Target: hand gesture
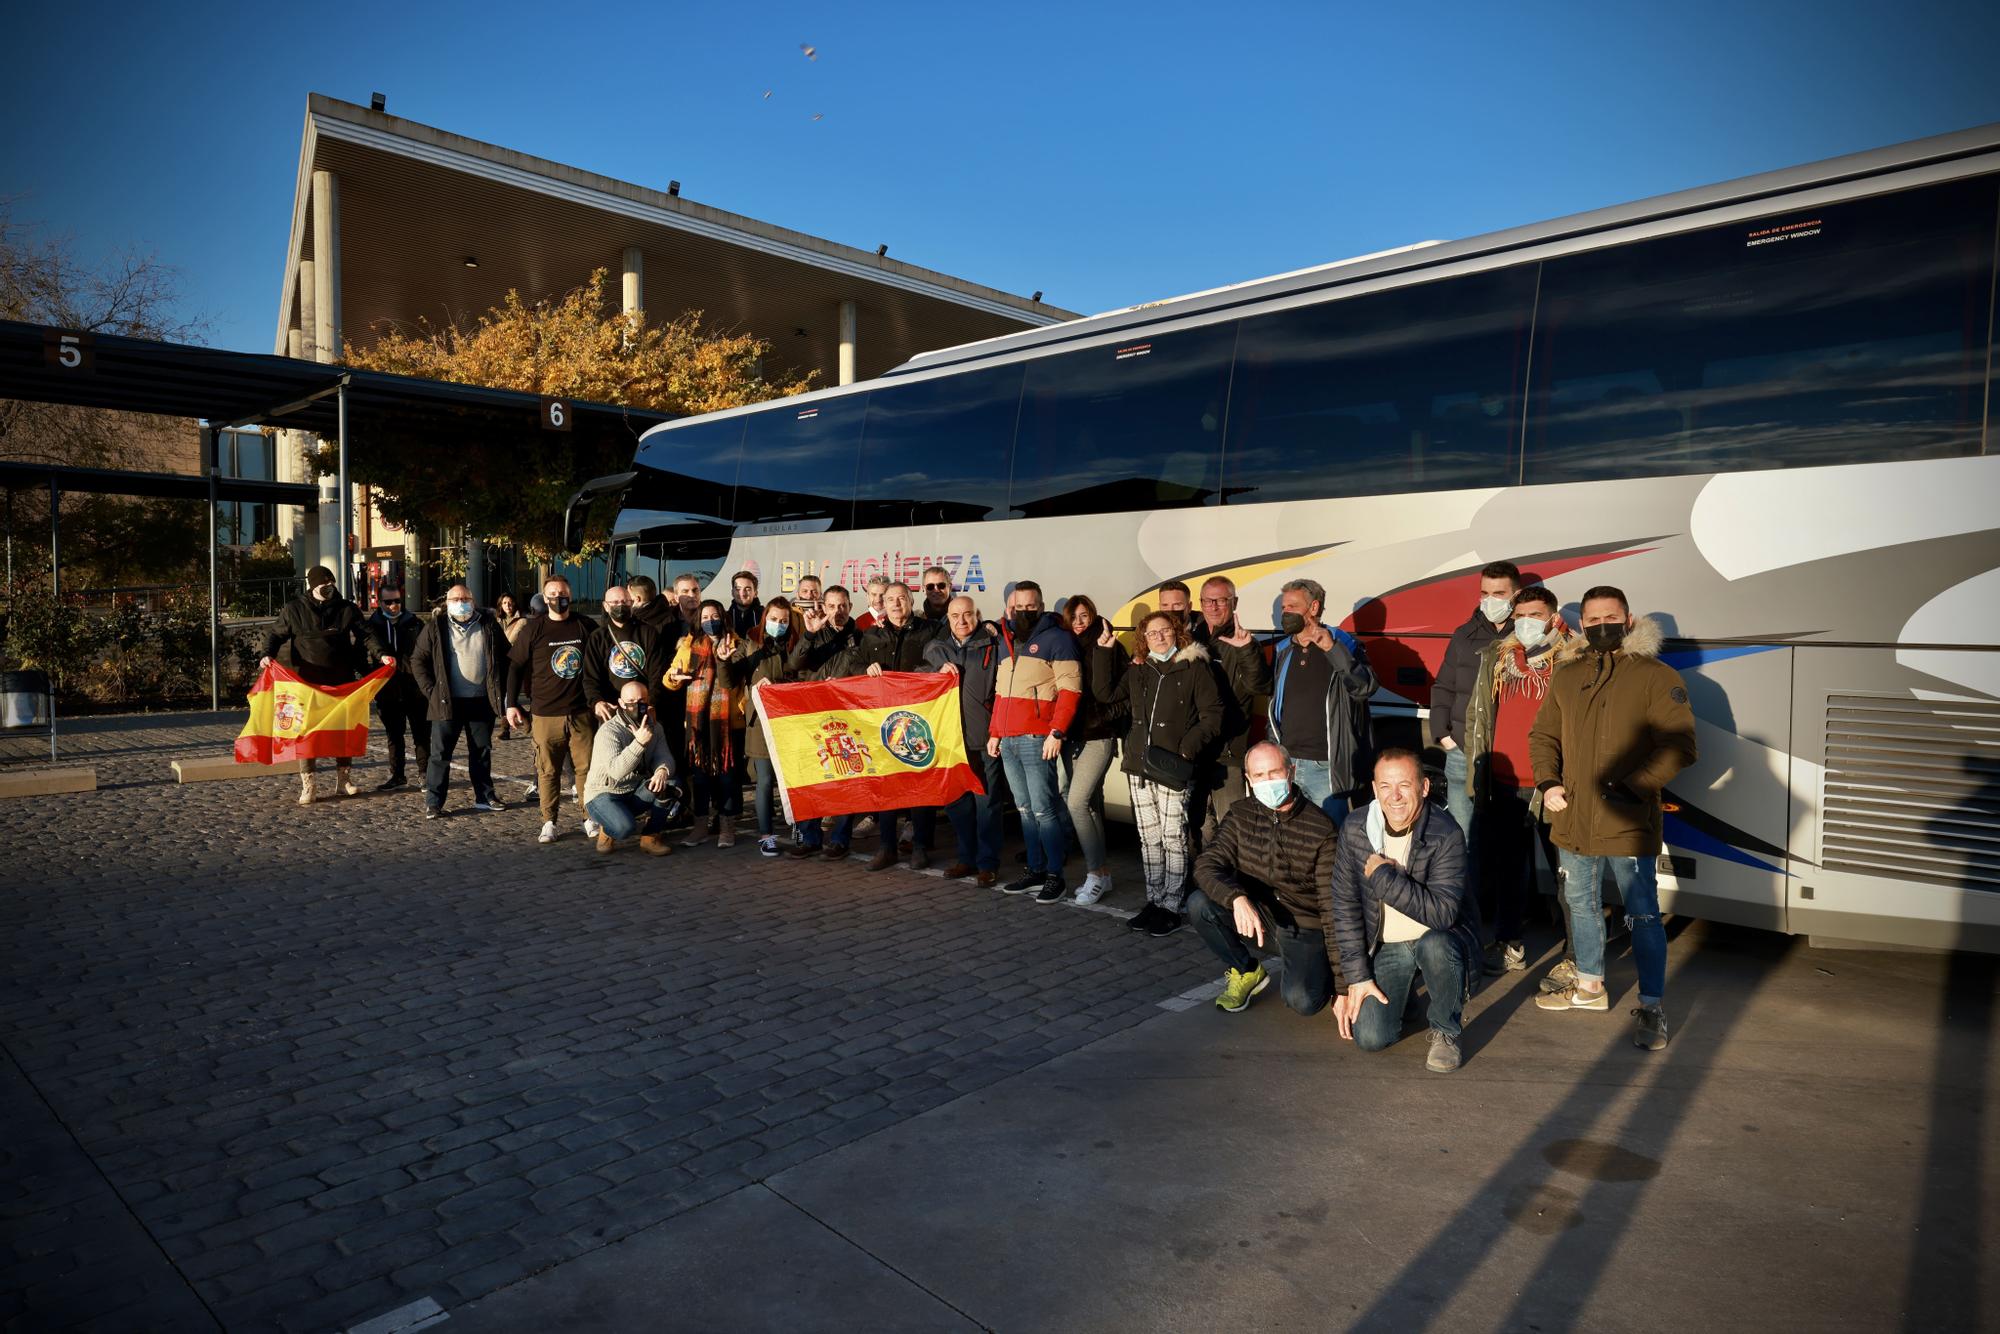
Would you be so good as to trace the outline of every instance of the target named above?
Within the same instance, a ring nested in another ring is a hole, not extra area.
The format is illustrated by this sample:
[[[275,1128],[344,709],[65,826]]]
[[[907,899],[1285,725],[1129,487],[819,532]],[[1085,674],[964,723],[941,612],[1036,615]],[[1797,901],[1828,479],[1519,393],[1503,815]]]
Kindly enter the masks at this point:
[[[1111,622],[1101,619],[1099,635],[1096,642],[1099,647],[1104,648],[1115,647],[1117,642],[1115,630]]]
[[[871,677],[878,677],[883,674],[883,669],[880,663],[871,662],[867,666],[865,674]]]
[[[1352,1040],[1352,1026],[1366,1000],[1370,998],[1386,1006],[1387,998],[1376,983],[1371,980],[1351,986],[1334,1007],[1340,1034],[1343,1039]]]
[[[594,713],[599,722],[608,721],[617,714],[617,706],[607,701],[601,701],[594,705]]]
[[[1329,629],[1323,624],[1315,625],[1309,642],[1315,645],[1323,651],[1330,651],[1334,643],[1333,637]]]
[[[806,633],[816,633],[828,623],[828,617],[815,603],[804,607],[802,613],[802,623]]]
[[[521,710],[514,706],[509,706],[506,710],[506,718],[510,727],[521,727],[525,725],[525,720]]]
[[[1241,624],[1240,617],[1232,615],[1231,634],[1220,638],[1218,642],[1233,647],[1248,647],[1253,641],[1249,630]]]
[[[1247,896],[1240,896],[1234,902],[1233,908],[1235,929],[1240,937],[1253,940],[1261,947],[1265,942],[1265,933],[1262,914]]]
[[[1000,739],[995,736],[989,736],[986,745],[986,752],[989,757],[997,759],[1000,755]]]
[[[1544,795],[1544,805],[1547,810],[1553,813],[1559,813],[1565,810],[1569,804],[1565,788],[1561,785],[1557,785],[1548,789]]]
[[[653,740],[654,734],[650,720],[640,724],[632,733],[632,742],[642,748],[649,746]]]
[[[733,632],[725,632],[718,645],[717,651],[719,656],[725,659],[735,657],[737,644],[736,638]]]

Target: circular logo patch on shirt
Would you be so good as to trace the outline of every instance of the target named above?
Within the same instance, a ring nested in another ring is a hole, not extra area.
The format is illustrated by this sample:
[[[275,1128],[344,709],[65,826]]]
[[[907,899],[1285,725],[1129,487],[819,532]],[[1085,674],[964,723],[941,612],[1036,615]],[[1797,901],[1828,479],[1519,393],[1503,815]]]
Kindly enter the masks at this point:
[[[631,641],[619,641],[612,648],[608,656],[608,667],[611,675],[622,680],[638,679],[643,676],[646,666],[646,654],[641,646]]]
[[[558,677],[565,680],[573,679],[579,675],[582,663],[582,652],[580,647],[572,644],[559,646],[551,650],[549,669]]]
[[[920,769],[928,767],[936,758],[936,746],[929,723],[920,715],[909,710],[896,710],[884,720],[881,727],[881,739],[889,753],[909,767]]]
[[[1685,690],[1680,687],[1673,687],[1670,692],[1670,696],[1674,703],[1685,704],[1688,702],[1688,696]]]

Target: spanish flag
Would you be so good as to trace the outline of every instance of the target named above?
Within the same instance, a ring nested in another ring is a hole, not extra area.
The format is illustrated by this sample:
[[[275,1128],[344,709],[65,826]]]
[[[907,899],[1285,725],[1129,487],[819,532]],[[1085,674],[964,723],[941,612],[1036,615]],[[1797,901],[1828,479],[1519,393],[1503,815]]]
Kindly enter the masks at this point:
[[[394,674],[394,667],[382,667],[355,682],[337,686],[312,685],[274,662],[266,668],[249,693],[250,718],[233,746],[236,762],[270,764],[300,759],[351,758],[365,754],[369,727],[369,703]]]
[[[949,673],[888,673],[827,681],[786,684],[759,683],[755,690],[757,710],[777,773],[787,820],[794,822],[828,816],[945,805],[964,793],[984,791],[978,776],[968,762],[963,739],[957,678]]]

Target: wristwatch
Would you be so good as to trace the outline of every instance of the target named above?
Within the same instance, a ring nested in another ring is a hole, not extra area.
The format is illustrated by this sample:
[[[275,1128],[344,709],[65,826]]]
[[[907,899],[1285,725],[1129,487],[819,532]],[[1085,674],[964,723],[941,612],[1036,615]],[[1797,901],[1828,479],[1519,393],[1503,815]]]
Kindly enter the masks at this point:
[[[1063,729],[1052,729],[1048,735],[1052,738],[1060,741],[1066,739]]]

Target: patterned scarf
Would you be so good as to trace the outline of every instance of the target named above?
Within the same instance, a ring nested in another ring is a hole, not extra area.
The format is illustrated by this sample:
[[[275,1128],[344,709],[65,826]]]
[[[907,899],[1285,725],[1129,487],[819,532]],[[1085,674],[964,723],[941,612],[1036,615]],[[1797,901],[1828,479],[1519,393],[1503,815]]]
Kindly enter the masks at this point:
[[[690,639],[689,670],[693,678],[685,685],[689,765],[713,776],[732,772],[735,760],[732,720],[733,700],[731,690],[718,678],[714,641],[703,635]]]
[[[1567,643],[1572,632],[1559,616],[1552,619],[1547,637],[1530,653],[1511,632],[1499,647],[1497,669],[1494,673],[1495,701],[1508,697],[1542,699],[1547,693],[1557,651]]]

